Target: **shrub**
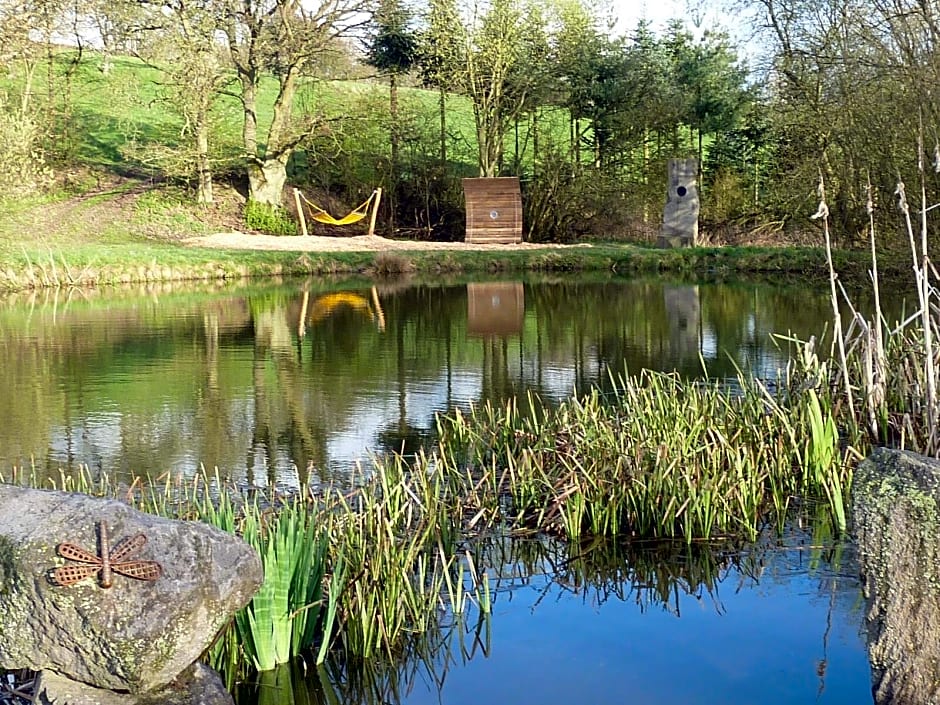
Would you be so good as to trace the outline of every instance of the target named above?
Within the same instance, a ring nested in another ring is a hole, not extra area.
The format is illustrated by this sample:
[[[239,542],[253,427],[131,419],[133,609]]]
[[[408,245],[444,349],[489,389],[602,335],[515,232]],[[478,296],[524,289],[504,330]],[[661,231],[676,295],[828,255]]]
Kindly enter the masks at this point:
[[[40,189],[50,184],[53,176],[51,169],[47,167],[40,146],[42,134],[39,124],[30,116],[21,111],[11,110],[11,106],[0,97],[0,144],[4,145],[0,153],[0,188],[5,195],[14,196],[26,194]]]
[[[250,229],[273,235],[298,235],[297,224],[292,220],[284,209],[256,201],[250,200],[246,203],[245,212],[245,224]]]

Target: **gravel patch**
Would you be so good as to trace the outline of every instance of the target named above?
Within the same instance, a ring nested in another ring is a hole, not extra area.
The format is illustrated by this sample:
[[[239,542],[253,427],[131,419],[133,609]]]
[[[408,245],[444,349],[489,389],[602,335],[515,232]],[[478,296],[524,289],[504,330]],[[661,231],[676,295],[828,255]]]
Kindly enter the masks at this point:
[[[564,249],[578,247],[590,247],[589,243],[568,245],[535,243],[501,244],[479,244],[459,242],[405,241],[365,235],[345,237],[307,236],[274,236],[259,234],[247,234],[239,232],[227,232],[189,238],[183,241],[187,246],[226,249],[320,252],[405,251],[509,251],[547,249]]]

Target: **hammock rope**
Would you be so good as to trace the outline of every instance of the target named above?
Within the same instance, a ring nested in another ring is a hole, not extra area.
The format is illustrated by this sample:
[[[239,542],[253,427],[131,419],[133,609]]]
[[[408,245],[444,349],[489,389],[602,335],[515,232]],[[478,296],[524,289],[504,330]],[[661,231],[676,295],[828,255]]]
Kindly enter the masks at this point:
[[[363,203],[346,215],[341,218],[334,218],[329,212],[313,203],[306,198],[303,193],[298,191],[298,192],[303,201],[313,212],[311,216],[313,220],[329,225],[340,226],[348,225],[356,223],[365,218],[369,213],[369,207],[372,203],[376,195],[377,191],[373,191],[371,195]]]

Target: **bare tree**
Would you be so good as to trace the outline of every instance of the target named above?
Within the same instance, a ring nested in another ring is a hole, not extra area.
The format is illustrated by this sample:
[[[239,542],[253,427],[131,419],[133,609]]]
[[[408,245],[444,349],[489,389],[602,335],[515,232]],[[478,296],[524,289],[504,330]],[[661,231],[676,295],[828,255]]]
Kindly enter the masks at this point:
[[[494,0],[487,8],[473,7],[468,30],[464,35],[465,47],[461,53],[464,63],[458,76],[463,89],[472,101],[477,135],[479,172],[481,177],[490,177],[498,175],[503,156],[503,139],[510,125],[531,107],[535,91],[542,83],[544,61],[548,55],[542,6],[535,2],[522,3],[517,0]]]
[[[286,168],[292,153],[299,143],[318,129],[319,123],[315,116],[306,115],[294,118],[294,102],[304,72],[329,48],[334,40],[353,31],[366,21],[371,0],[322,0],[316,5],[293,0],[220,0],[215,5],[240,87],[239,97],[244,111],[242,138],[248,164],[249,198],[263,204],[279,207],[287,173]],[[278,84],[271,110],[271,121],[263,138],[259,134],[259,89],[264,73],[273,74]]]
[[[197,203],[213,202],[213,182],[210,151],[211,112],[221,90],[231,78],[224,48],[217,39],[217,16],[203,3],[184,0],[136,0],[123,8],[127,11],[119,21],[115,21],[116,7],[112,8],[112,25],[119,26],[141,40],[133,42],[134,54],[150,65],[162,71],[164,78],[162,88],[167,103],[183,120],[182,134],[190,138],[190,149],[163,149],[160,161],[173,161],[177,170],[188,176],[195,170],[197,177]]]
[[[16,77],[17,92],[0,94],[0,141],[3,145],[0,155],[0,187],[8,194],[34,190],[50,180],[51,172],[46,166],[42,139],[51,132],[49,111],[41,107],[42,98],[37,99],[35,86],[37,74],[44,61],[49,59],[49,41],[36,41],[36,30],[49,28],[61,7],[54,3],[47,4],[39,0],[6,0],[0,4],[0,63],[10,76]]]

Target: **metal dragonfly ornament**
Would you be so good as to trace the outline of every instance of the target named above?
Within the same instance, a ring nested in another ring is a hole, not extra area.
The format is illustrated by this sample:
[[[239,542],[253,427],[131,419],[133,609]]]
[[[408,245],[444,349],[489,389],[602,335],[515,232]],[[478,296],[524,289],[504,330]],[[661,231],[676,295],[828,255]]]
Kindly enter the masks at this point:
[[[98,523],[99,553],[97,555],[72,543],[64,542],[57,545],[57,552],[60,557],[79,563],[62,566],[52,570],[51,577],[52,581],[61,586],[69,586],[91,576],[98,575],[100,587],[108,589],[112,586],[114,573],[138,580],[147,581],[156,581],[162,573],[162,566],[157,561],[130,559],[143,549],[147,542],[147,537],[141,533],[122,539],[112,548],[110,544],[107,525],[104,520]]]

